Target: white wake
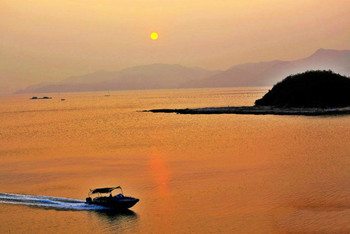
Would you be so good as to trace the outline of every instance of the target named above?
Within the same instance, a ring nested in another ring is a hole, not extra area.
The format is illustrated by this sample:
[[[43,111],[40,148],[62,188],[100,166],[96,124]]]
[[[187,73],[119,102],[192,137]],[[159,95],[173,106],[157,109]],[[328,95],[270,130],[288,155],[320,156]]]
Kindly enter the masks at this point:
[[[44,196],[32,195],[18,194],[0,193],[0,203],[19,205],[32,206],[62,210],[106,210],[110,208],[90,204],[86,204],[84,200],[80,200],[67,198],[58,197]]]

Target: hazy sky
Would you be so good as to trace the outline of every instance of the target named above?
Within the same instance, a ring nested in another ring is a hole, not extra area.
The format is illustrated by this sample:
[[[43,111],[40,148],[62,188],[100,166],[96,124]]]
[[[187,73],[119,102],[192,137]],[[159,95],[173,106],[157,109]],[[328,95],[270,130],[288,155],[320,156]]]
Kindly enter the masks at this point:
[[[319,48],[350,49],[350,0],[181,0],[0,0],[0,87],[17,87],[44,81],[58,81],[72,75],[77,75],[100,70],[118,70],[129,66],[157,63],[179,64],[187,66],[197,66],[210,69],[226,69],[234,64],[277,59],[290,60],[308,56]],[[153,42],[148,36],[154,31],[159,32],[159,39]]]

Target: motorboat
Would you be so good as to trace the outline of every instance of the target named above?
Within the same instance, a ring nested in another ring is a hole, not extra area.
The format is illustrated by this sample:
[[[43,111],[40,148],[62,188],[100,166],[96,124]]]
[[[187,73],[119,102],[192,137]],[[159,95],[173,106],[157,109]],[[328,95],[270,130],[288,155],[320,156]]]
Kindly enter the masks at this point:
[[[98,205],[120,210],[127,209],[133,207],[139,200],[140,199],[128,196],[124,196],[123,190],[122,190],[121,186],[116,186],[118,187],[98,188],[94,189],[90,189],[90,191],[87,198],[86,197],[86,202],[87,204],[91,204]],[[114,195],[113,196],[112,192],[117,189],[120,189],[121,193]],[[92,198],[92,195],[98,195],[94,198]],[[102,196],[105,194],[110,194],[106,196]]]

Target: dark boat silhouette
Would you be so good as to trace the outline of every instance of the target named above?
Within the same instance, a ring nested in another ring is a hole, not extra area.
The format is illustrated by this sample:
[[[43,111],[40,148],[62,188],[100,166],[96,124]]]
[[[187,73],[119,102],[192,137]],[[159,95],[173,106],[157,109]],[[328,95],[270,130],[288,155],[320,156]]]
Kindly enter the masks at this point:
[[[52,99],[52,97],[47,97],[49,96],[40,97],[34,96],[31,98],[29,98],[33,100],[42,99]]]
[[[86,199],[86,203],[89,204],[93,204],[108,207],[119,210],[124,210],[132,207],[140,200],[137,198],[126,196],[124,196],[122,188],[119,186],[116,187],[101,188],[97,188],[90,191],[87,198]],[[122,192],[117,195],[113,196],[112,193],[115,189],[120,189],[121,191]],[[93,198],[90,197],[94,194],[97,194],[97,197]],[[110,194],[107,196],[102,196],[102,194]]]

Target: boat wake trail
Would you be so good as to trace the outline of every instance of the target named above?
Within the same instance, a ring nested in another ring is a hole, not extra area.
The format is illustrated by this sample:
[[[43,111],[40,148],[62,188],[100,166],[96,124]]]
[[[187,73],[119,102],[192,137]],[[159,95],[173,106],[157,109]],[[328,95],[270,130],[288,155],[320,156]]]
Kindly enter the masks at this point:
[[[86,204],[84,200],[80,200],[67,198],[58,197],[44,196],[32,195],[18,194],[0,193],[0,203],[18,205],[33,206],[51,209],[62,210],[108,210],[109,208],[101,206],[90,204]]]

